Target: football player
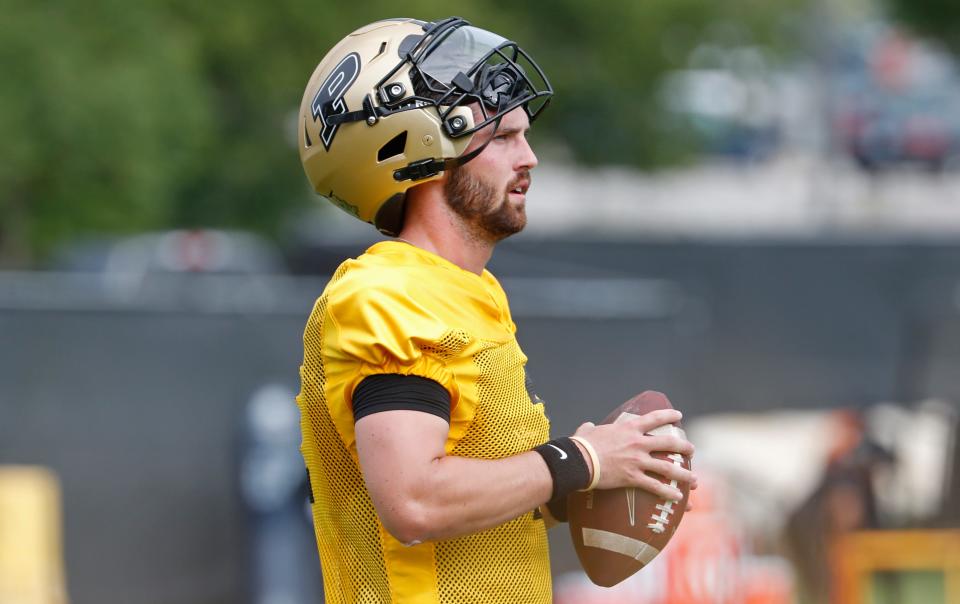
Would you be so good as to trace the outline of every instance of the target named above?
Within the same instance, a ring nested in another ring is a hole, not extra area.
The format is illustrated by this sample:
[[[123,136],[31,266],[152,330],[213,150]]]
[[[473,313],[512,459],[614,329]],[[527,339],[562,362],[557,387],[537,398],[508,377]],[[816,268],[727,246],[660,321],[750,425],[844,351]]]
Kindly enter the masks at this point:
[[[547,106],[553,91],[539,65],[515,43],[456,17],[433,22],[399,18],[372,23],[343,38],[319,64],[305,89],[298,121],[301,162],[315,190],[339,207],[391,237],[341,265],[314,306],[305,330],[301,376],[302,450],[310,477],[314,519],[327,600],[350,603],[550,603],[551,583],[545,522],[552,516],[563,520],[565,496],[574,490],[634,486],[677,500],[680,492],[645,473],[651,471],[681,482],[694,482],[691,472],[650,455],[653,450],[691,455],[694,447],[679,436],[652,436],[644,433],[680,419],[678,411],[664,409],[621,424],[581,426],[573,436],[551,439],[542,403],[525,388],[525,357],[517,343],[507,298],[494,276],[484,268],[497,242],[524,228],[526,196],[537,159],[526,138],[531,124]]]

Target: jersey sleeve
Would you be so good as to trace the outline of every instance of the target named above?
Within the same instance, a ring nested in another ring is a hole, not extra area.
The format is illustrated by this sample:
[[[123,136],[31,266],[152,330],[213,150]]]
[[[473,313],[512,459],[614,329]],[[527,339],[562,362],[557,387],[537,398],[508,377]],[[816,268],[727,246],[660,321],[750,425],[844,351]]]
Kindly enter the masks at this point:
[[[324,349],[329,400],[342,400],[352,412],[353,389],[367,376],[381,374],[414,375],[434,381],[449,391],[451,408],[455,407],[459,399],[459,390],[454,376],[441,360],[425,351],[430,349],[448,328],[431,309],[408,294],[402,284],[380,284],[375,287],[354,287],[346,295],[333,297],[328,302]]]

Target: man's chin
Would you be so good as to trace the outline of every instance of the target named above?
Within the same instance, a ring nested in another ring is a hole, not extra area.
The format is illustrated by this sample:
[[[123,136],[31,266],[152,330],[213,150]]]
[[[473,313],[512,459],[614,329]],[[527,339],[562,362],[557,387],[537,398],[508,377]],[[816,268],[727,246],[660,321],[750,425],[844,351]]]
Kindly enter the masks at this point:
[[[521,207],[515,214],[511,212],[509,218],[501,216],[499,220],[486,224],[486,231],[491,235],[494,240],[498,241],[520,232],[525,228],[527,221],[526,215]]]

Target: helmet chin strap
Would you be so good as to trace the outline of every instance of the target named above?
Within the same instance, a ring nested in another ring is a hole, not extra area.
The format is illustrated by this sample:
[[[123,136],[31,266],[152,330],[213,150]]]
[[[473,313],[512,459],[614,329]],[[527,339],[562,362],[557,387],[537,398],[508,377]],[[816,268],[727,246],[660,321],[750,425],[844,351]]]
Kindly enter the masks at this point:
[[[394,179],[398,181],[407,180],[420,180],[463,165],[475,158],[485,149],[494,138],[501,122],[503,115],[498,115],[492,123],[493,127],[490,135],[484,143],[472,151],[455,158],[429,159],[423,160],[409,164],[405,167],[394,171]],[[402,229],[405,203],[403,194],[398,194],[392,198],[400,203],[388,203],[382,206],[375,220],[375,224],[380,232],[386,235],[396,237]],[[392,208],[390,215],[381,220],[381,216],[386,208]],[[387,224],[395,225],[389,228]]]
[[[428,159],[410,163],[406,167],[395,170],[393,176],[396,181],[411,180],[420,180],[434,176],[441,172],[462,166],[478,156],[493,140],[501,122],[503,115],[499,113],[492,123],[493,127],[490,135],[486,141],[474,150],[454,158]]]

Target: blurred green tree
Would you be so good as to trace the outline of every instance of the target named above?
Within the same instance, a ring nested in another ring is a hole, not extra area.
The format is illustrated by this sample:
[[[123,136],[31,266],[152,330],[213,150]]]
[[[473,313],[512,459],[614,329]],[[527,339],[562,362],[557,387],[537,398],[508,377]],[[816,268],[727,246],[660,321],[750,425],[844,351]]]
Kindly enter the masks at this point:
[[[296,114],[305,82],[324,52],[346,32],[375,19],[398,15],[396,3],[379,0],[351,4],[300,0],[209,2],[170,0],[55,2],[50,0],[15,0],[6,6],[0,25],[0,121],[4,161],[0,163],[0,263],[25,265],[75,236],[173,227],[224,226],[250,228],[276,236],[285,217],[314,200],[297,161],[294,138]],[[686,149],[684,137],[666,128],[656,95],[656,83],[665,70],[684,66],[691,49],[717,33],[717,23],[735,24],[741,39],[720,42],[749,45],[775,40],[782,9],[798,0],[733,0],[723,3],[695,0],[654,3],[610,0],[598,6],[573,0],[537,0],[523,4],[501,0],[462,0],[454,10],[467,19],[521,41],[552,78],[558,97],[537,129],[539,137],[562,143],[579,162],[650,166],[678,160]],[[399,12],[429,20],[449,15],[450,6],[437,0],[409,0]]]
[[[0,24],[0,70],[3,74],[0,107],[3,159],[0,163],[0,250],[11,264],[23,264],[35,253],[46,250],[59,241],[90,229],[110,231],[146,228],[165,223],[170,217],[169,200],[177,195],[181,185],[203,169],[201,152],[209,145],[212,118],[208,101],[209,88],[197,69],[196,40],[151,5],[93,0],[82,3],[39,1],[7,3]]]
[[[939,39],[949,46],[954,52],[960,52],[960,4],[954,0],[889,0],[889,4],[894,15],[924,34],[932,36]]]

